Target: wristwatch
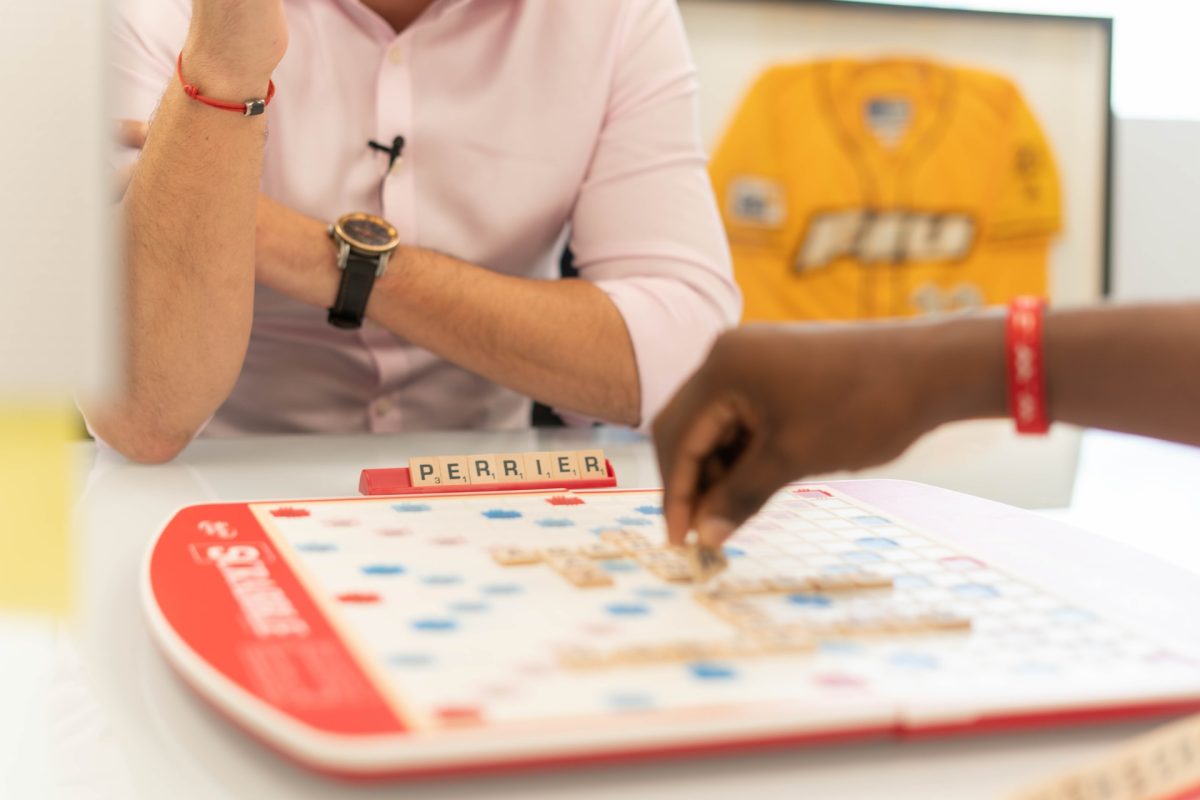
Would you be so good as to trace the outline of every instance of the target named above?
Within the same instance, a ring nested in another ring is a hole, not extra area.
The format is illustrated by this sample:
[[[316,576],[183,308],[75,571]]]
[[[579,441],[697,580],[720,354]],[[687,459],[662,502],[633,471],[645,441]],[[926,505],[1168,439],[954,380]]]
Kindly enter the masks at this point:
[[[385,273],[390,257],[399,245],[399,236],[396,228],[380,217],[365,213],[352,213],[342,217],[329,227],[330,236],[339,246],[337,266],[342,272],[341,282],[334,306],[329,309],[328,320],[330,324],[342,329],[357,329],[361,327],[371,291],[377,278]]]

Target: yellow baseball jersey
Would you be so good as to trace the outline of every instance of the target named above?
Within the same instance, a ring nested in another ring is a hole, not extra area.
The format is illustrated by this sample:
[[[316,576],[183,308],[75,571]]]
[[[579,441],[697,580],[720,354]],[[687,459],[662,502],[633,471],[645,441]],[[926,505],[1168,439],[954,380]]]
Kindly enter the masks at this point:
[[[1049,244],[1061,226],[1060,187],[1054,157],[1037,122],[1012,81],[990,73],[914,59],[860,60],[835,59],[769,68],[753,85],[713,157],[711,173],[734,254],[736,276],[745,296],[745,320],[832,320],[907,315],[1006,302],[1018,294],[1046,295]]]

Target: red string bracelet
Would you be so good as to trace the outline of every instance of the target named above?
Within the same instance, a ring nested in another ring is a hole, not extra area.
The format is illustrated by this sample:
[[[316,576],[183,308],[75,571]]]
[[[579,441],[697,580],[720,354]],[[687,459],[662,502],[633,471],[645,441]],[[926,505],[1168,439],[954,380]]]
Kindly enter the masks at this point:
[[[214,108],[241,113],[247,117],[263,115],[275,94],[275,87],[273,80],[269,82],[268,91],[265,98],[254,99],[240,103],[225,102],[207,97],[201,94],[198,88],[186,82],[182,72],[182,51],[177,58],[177,75],[184,92],[191,98]]]
[[[1006,326],[1006,349],[1010,408],[1018,432],[1024,434],[1045,434],[1050,426],[1047,405],[1043,328],[1045,302],[1040,298],[1022,295],[1010,303]]]

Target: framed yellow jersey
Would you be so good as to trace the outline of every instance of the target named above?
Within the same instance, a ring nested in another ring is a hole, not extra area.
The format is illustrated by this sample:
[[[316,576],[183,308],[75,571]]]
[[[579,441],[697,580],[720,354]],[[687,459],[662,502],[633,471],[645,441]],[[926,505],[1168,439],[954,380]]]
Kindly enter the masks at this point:
[[[1005,302],[1017,294],[1047,294],[1048,248],[1062,225],[1061,190],[1055,158],[1038,123],[1014,83],[998,74],[916,58],[861,60],[845,58],[775,66],[760,75],[743,100],[713,157],[711,173],[734,255],[736,276],[745,295],[745,320],[844,320],[938,312]]]

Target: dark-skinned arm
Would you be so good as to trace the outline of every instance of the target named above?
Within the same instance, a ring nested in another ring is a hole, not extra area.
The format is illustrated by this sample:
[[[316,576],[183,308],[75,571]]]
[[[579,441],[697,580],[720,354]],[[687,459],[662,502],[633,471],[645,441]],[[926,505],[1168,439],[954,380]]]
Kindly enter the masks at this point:
[[[681,544],[690,529],[711,546],[725,540],[783,485],[809,475],[878,465],[898,456],[919,437],[947,422],[1008,415],[1003,317],[995,314],[931,321],[828,325],[749,326],[721,336],[705,363],[655,421],[654,432],[665,489],[665,507],[670,541]],[[1200,303],[1103,307],[1047,312],[1044,336],[1049,414],[1052,420],[1200,445]]]

